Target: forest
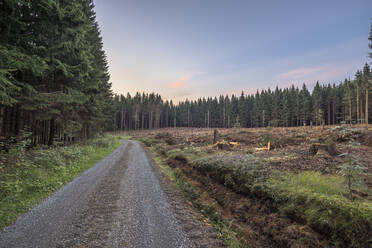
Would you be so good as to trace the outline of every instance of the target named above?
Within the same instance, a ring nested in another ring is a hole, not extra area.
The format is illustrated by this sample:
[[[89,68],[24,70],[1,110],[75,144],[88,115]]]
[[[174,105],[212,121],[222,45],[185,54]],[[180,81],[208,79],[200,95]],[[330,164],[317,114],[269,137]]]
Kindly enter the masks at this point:
[[[278,126],[286,127],[310,125],[333,125],[343,123],[368,123],[372,118],[372,112],[368,111],[372,106],[372,102],[369,97],[371,85],[371,70],[367,62],[361,71],[357,71],[353,80],[347,79],[338,84],[321,84],[317,82],[311,93],[304,83],[301,89],[292,85],[292,87],[283,89],[278,88],[259,91],[254,95],[245,95],[243,91],[240,96],[235,95],[203,98],[193,101],[188,100],[175,104],[171,101],[163,101],[160,95],[152,94],[138,93],[132,96],[115,95],[114,99],[116,112],[115,118],[116,130],[146,129],[166,127],[191,127],[224,128],[240,127],[249,128],[257,127]]]
[[[51,145],[56,141],[66,143],[80,139],[84,139],[107,129],[111,114],[112,93],[109,81],[108,67],[99,28],[95,18],[93,0],[37,1],[23,1],[7,0],[0,3],[0,137],[5,137],[7,141],[11,137],[19,137],[24,130],[32,134],[32,144],[40,144]]]
[[[369,52],[354,75],[339,82],[293,82],[292,86],[260,89],[254,94],[241,93],[173,102],[156,93],[144,92],[131,93],[113,92],[109,70],[112,60],[107,59],[95,10],[99,13],[92,0],[0,0],[0,247],[341,247],[372,247],[372,70],[372,25],[366,30],[365,45]],[[132,6],[131,12],[138,12],[139,19],[128,17],[136,30],[135,22],[144,23],[142,5],[137,6],[137,1],[101,1],[103,11],[110,4],[123,7]],[[159,10],[159,17],[167,12],[168,3]],[[134,82],[121,81],[125,88]],[[192,245],[178,243],[189,239]],[[193,30],[200,25],[192,23]],[[297,35],[297,28],[290,31]],[[221,4],[221,13],[226,11]],[[246,13],[239,18],[246,19]],[[150,16],[151,21],[158,15]]]
[[[253,95],[246,94],[203,98],[183,101],[176,104],[171,101],[165,100],[158,94],[137,93],[133,95],[113,94],[109,80],[108,66],[98,25],[95,18],[94,7],[92,0],[54,1],[19,1],[9,0],[0,2],[0,137],[19,137],[25,131],[31,133],[32,144],[51,145],[56,142],[68,143],[77,140],[85,139],[103,131],[147,129],[169,127],[206,127],[213,128],[285,126],[326,125],[345,123],[368,123],[372,118],[370,93],[371,89],[371,67],[367,64],[355,73],[355,77],[338,83],[328,84],[317,82],[313,90],[309,90],[304,83],[302,87],[278,88],[258,91]],[[368,40],[372,41],[372,30]]]

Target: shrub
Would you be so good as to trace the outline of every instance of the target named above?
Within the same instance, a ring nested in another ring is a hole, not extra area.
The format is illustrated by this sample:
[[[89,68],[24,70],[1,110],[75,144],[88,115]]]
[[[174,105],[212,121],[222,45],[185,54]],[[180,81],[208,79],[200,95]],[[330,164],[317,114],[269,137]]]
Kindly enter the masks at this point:
[[[237,155],[223,156],[211,156],[204,158],[196,160],[192,163],[192,167],[203,173],[208,175],[220,183],[225,185],[228,187],[233,189],[238,192],[250,193],[253,185],[258,184],[263,182],[267,175],[267,169],[265,169],[253,155]]]
[[[115,137],[111,135],[103,135],[105,136],[98,137],[94,139],[90,140],[89,144],[93,145],[91,146],[102,147],[108,147],[112,146],[115,142]]]
[[[182,149],[180,148],[173,149],[166,152],[165,154],[168,160],[172,160],[173,159],[185,162],[186,163],[192,162],[192,161],[201,157],[205,156],[205,153],[203,152],[198,148],[192,147],[186,147]]]
[[[363,175],[366,168],[360,165],[358,161],[355,157],[348,155],[345,163],[341,166],[340,165],[341,170],[340,172],[343,177],[344,177],[345,181],[345,183],[349,192],[349,198],[352,202],[353,200],[353,190],[354,186],[361,186],[362,184],[362,175]]]
[[[142,138],[137,139],[141,142],[146,146],[151,146],[157,143],[159,143],[159,140],[158,140],[154,138],[140,137]]]

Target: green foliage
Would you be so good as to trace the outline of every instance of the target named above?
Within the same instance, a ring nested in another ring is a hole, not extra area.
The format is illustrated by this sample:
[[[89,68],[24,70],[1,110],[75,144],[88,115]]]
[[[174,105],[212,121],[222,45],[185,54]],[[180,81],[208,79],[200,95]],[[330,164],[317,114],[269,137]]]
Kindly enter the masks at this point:
[[[191,165],[196,169],[202,173],[207,174],[214,179],[220,183],[225,185],[233,189],[238,192],[248,193],[252,193],[252,187],[257,184],[262,184],[266,178],[268,172],[256,158],[252,155],[238,155],[224,156],[211,156],[193,161]]]
[[[111,135],[106,134],[94,139],[90,140],[89,139],[89,144],[90,144],[95,147],[110,147],[114,145],[117,141],[116,137]]]
[[[160,141],[154,138],[153,138],[142,137],[138,139],[138,141],[142,142],[144,145],[149,147],[159,142]]]
[[[372,225],[372,203],[367,200],[361,200],[351,203],[347,197],[348,193],[343,185],[343,178],[336,176],[332,176],[322,175],[318,172],[309,171],[296,174],[285,172],[274,172],[266,185],[266,189],[270,194],[282,212],[291,218],[304,221],[317,231],[329,237],[336,245],[339,241],[343,241],[351,247],[367,247],[371,239],[370,233]]]
[[[200,148],[190,146],[186,146],[186,147],[172,149],[167,151],[166,152],[165,154],[168,160],[173,160],[173,159],[185,162],[186,163],[190,162],[206,155]]]
[[[365,167],[361,166],[359,162],[356,157],[350,155],[346,155],[346,159],[345,163],[341,166],[339,168],[341,169],[340,174],[344,177],[345,181],[345,183],[349,192],[349,198],[352,202],[354,199],[353,194],[353,190],[354,186],[358,186],[362,185],[362,175],[364,175],[364,171],[367,169]]]
[[[6,110],[7,115],[0,119],[0,126],[6,126],[0,131],[3,136],[18,136],[25,125],[31,127],[34,144],[52,145],[54,141],[75,141],[85,139],[105,130],[110,123],[110,119],[112,112],[112,96],[107,64],[99,29],[95,19],[93,0],[83,1],[74,0],[68,1],[51,1],[47,0],[33,1],[20,1],[6,0],[1,3],[0,14],[0,28],[1,32],[0,47],[0,111]]]
[[[263,142],[264,145],[267,145],[269,141],[272,141],[272,128],[270,127],[268,127],[264,130],[266,131],[261,132],[261,138]]]
[[[263,167],[257,159],[251,155],[247,157],[239,155],[233,155],[231,156],[211,156],[193,161],[191,164],[193,168],[210,177],[216,181],[227,186],[235,191],[247,194],[256,197],[269,199],[285,214],[289,217],[295,220],[300,220],[308,224],[322,234],[327,236],[333,241],[335,245],[340,241],[344,242],[352,247],[365,247],[370,241],[370,233],[372,225],[372,202],[365,198],[357,198],[353,203],[348,199],[349,191],[344,186],[344,181],[342,177],[336,176],[323,175],[318,172],[308,171],[296,174],[288,172],[284,172],[274,171],[270,173]],[[353,191],[365,193],[363,188],[358,188],[355,183]],[[354,168],[352,172],[353,177],[359,175]]]
[[[336,138],[336,140],[341,142],[344,141],[352,141],[356,139],[361,132],[359,129],[355,128],[351,128],[351,127],[347,125],[343,125],[341,126],[337,126],[331,129]]]
[[[12,145],[17,152],[19,152],[16,160],[13,159],[11,153],[7,154],[0,152],[0,229],[14,221],[16,217],[25,212],[31,207],[39,202],[51,193],[55,191],[107,155],[120,145],[119,140],[111,136],[104,136],[92,140],[86,145],[76,144],[71,146],[53,147],[49,148],[45,147],[36,147],[28,151],[26,149],[28,142],[27,140],[21,140]]]

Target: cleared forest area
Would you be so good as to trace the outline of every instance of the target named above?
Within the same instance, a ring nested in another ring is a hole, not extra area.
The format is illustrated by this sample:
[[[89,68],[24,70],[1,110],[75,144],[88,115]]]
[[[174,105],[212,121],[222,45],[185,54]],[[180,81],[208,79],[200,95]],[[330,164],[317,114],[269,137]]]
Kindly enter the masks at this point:
[[[141,141],[151,149],[163,169],[184,192],[193,205],[208,217],[210,222],[217,229],[228,245],[255,247],[369,247],[371,243],[372,205],[371,191],[372,179],[372,127],[364,125],[352,126],[344,126],[245,129],[241,128],[229,129],[176,128],[129,132],[124,134]]]

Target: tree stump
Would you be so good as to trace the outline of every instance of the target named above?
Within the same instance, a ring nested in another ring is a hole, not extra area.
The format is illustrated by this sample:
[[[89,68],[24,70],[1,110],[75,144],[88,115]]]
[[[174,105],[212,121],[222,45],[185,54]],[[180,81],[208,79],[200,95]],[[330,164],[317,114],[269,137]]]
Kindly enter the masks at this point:
[[[216,144],[218,140],[218,133],[217,129],[215,129],[213,135],[213,144]]]
[[[229,145],[230,144],[224,143],[218,143],[217,145],[218,149],[223,150],[225,150],[230,151],[231,149]]]
[[[330,144],[312,143],[314,144],[311,144],[309,151],[310,154],[314,156],[315,155],[320,151],[323,151],[327,153],[332,156],[335,156],[339,154],[338,151],[337,151],[334,143]]]

